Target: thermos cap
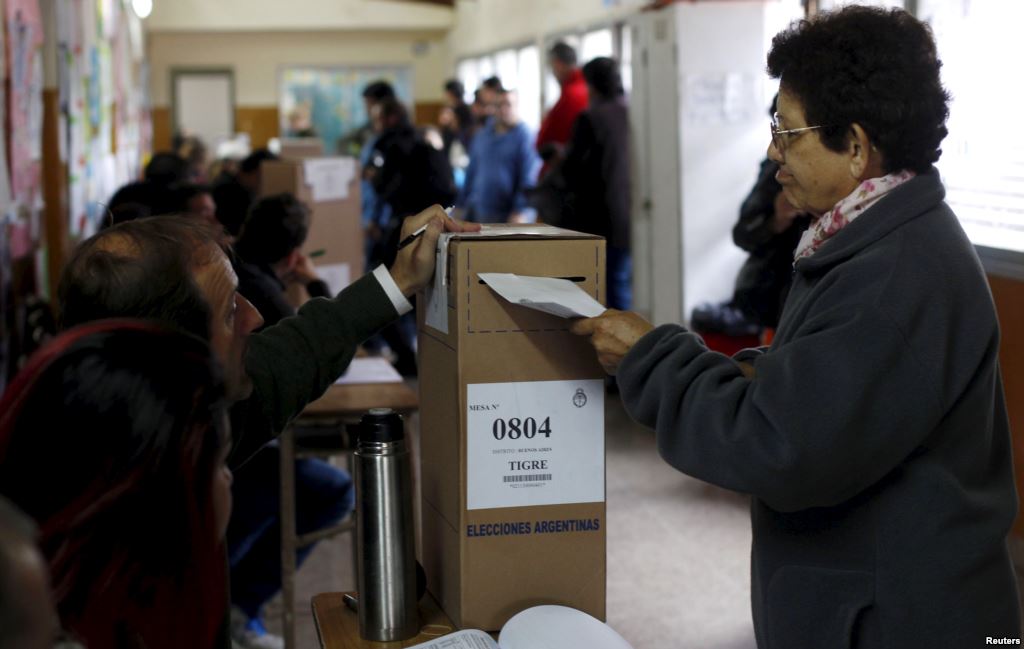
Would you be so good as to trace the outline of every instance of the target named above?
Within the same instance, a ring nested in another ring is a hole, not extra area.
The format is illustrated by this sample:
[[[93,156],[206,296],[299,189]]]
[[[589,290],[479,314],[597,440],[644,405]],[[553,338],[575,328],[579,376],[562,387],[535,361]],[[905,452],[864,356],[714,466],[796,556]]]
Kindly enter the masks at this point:
[[[404,440],[404,429],[402,417],[390,408],[373,408],[363,416],[358,427],[358,444],[377,443],[391,443]]]

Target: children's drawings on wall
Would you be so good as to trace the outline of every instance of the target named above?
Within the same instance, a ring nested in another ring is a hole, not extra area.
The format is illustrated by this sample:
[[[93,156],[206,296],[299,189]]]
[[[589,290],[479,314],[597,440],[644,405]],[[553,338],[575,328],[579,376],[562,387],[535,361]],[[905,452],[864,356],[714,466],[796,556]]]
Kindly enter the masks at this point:
[[[37,0],[5,0],[6,43],[8,47],[7,68],[10,92],[9,98],[10,124],[10,163],[11,193],[21,215],[31,218],[33,213],[42,205],[40,175],[43,107],[42,102],[42,58],[43,28]]]
[[[72,237],[85,237],[96,231],[106,216],[106,203],[118,187],[139,177],[142,160],[149,149],[151,129],[148,98],[148,74],[145,66],[141,22],[131,10],[124,9],[122,3],[109,0],[57,0],[58,52],[61,58],[60,105],[67,131],[62,136],[66,144],[68,173],[69,231]]]

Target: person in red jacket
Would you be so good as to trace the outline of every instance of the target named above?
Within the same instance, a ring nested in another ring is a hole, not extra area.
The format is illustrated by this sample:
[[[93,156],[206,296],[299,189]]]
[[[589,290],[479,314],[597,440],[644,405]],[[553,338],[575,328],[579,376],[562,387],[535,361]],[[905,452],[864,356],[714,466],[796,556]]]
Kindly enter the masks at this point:
[[[553,74],[561,86],[561,96],[544,118],[537,137],[536,148],[544,163],[540,176],[542,177],[561,156],[565,145],[569,141],[573,124],[578,116],[588,105],[588,90],[581,71],[577,64],[577,57],[575,49],[563,42],[557,42],[548,53],[548,60]]]

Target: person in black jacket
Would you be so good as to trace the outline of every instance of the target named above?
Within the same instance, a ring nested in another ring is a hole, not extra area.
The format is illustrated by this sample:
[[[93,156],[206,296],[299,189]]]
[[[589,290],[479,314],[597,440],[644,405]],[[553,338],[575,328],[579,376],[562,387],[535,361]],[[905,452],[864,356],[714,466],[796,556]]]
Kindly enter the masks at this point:
[[[390,220],[371,252],[371,264],[381,263],[388,265],[395,259],[403,219],[433,204],[452,205],[457,195],[451,166],[445,153],[425,140],[413,125],[403,104],[395,98],[382,100],[374,109],[374,117],[381,133],[371,158],[372,166],[363,172],[369,177],[378,196],[391,207]],[[414,376],[417,371],[413,341],[415,337],[415,321],[409,316],[383,330],[381,335],[396,356],[395,367],[403,376]]]
[[[631,286],[632,269],[630,249],[630,185],[628,108],[617,63],[612,58],[600,57],[587,63],[581,70],[589,90],[590,104],[576,119],[561,170],[568,193],[562,225],[567,228],[602,236],[607,239],[607,295],[609,308],[630,309],[632,293]]]
[[[377,141],[375,153],[371,160],[372,166],[368,171],[375,190],[391,207],[392,214],[387,234],[393,237],[404,217],[414,214],[432,204],[449,205],[454,201],[456,194],[451,167],[443,152],[426,141],[413,125],[403,104],[396,99],[385,99],[375,109],[375,119],[379,120],[381,135]],[[393,255],[393,245],[387,245],[388,254]]]

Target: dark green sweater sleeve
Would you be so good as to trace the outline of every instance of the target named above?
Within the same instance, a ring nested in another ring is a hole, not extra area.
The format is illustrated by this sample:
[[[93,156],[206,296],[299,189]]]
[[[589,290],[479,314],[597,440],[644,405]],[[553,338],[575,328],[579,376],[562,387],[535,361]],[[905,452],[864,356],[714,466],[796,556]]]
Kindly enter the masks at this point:
[[[295,316],[283,319],[277,324],[251,336],[246,356],[246,370],[253,383],[253,391],[250,397],[232,407],[234,447],[228,464],[238,467],[262,446],[275,437],[311,402],[320,397],[348,366],[359,344],[397,318],[397,312],[376,278],[368,274],[349,286],[333,299],[317,298],[308,301]]]

